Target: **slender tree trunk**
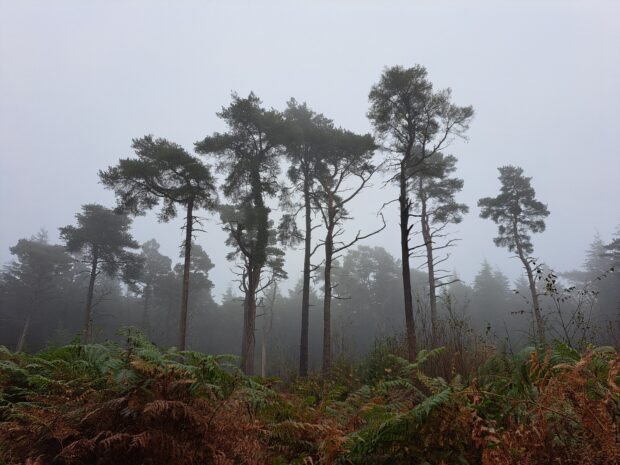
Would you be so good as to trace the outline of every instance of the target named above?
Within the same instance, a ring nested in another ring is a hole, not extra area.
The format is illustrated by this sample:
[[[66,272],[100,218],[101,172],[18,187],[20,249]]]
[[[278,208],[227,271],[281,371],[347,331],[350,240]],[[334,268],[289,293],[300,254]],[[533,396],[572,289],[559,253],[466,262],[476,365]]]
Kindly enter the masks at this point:
[[[242,371],[247,375],[254,375],[255,353],[255,343],[256,303],[256,292],[260,275],[260,268],[257,269],[256,266],[250,263],[247,270],[248,274],[248,283],[244,303],[244,322],[242,339],[241,366]]]
[[[309,341],[309,325],[310,275],[311,235],[312,231],[311,212],[309,178],[309,174],[305,172],[304,185],[305,232],[304,245],[303,283],[302,296],[301,323],[300,354],[299,369],[299,376],[304,377],[308,376],[308,365],[309,351],[308,347]]]
[[[401,246],[401,254],[403,285],[405,318],[407,335],[407,347],[409,360],[414,361],[416,354],[416,343],[415,324],[413,310],[413,303],[410,272],[409,239],[410,226],[409,225],[409,217],[410,205],[407,193],[406,165],[404,160],[400,166],[399,180],[400,192],[399,196],[400,218]]]
[[[250,302],[249,292],[246,291],[243,308],[243,327],[242,340],[241,355],[240,366],[242,371],[247,374],[247,362],[248,342],[248,338],[247,334],[248,328],[248,317]]]
[[[266,377],[267,357],[266,336],[266,335],[263,331],[263,335],[261,351],[261,377],[265,378]]]
[[[433,249],[433,245],[427,209],[427,203],[423,187],[423,182],[421,178],[419,181],[419,196],[421,204],[421,223],[422,235],[426,250],[429,292],[430,315],[431,325],[431,344],[433,348],[437,345],[438,335],[438,322],[437,301]]]
[[[146,285],[144,289],[143,300],[142,326],[143,331],[148,338],[150,338],[150,326],[149,307],[151,291],[151,285]]]
[[[323,334],[323,346],[322,369],[323,373],[327,373],[330,369],[332,360],[331,353],[331,303],[332,295],[331,274],[333,254],[333,232],[334,224],[328,225],[325,243],[325,256],[324,279],[325,290],[324,291],[324,311]]]
[[[267,369],[267,343],[268,329],[267,331],[268,323],[268,316],[265,310],[263,317],[262,333],[261,350],[261,377],[265,378]],[[271,305],[270,313],[273,309]]]
[[[25,321],[22,331],[18,340],[16,348],[16,352],[22,352],[25,344],[26,338],[28,333],[31,320],[31,312],[29,312]]]
[[[98,250],[96,246],[93,245],[90,277],[86,303],[84,328],[83,343],[88,344],[92,342],[92,306],[95,282],[97,274],[98,260]]]
[[[277,282],[274,282],[272,286],[272,291],[271,298],[269,303],[269,307],[264,315],[263,326],[262,343],[261,366],[261,376],[264,378],[267,374],[267,364],[268,346],[267,341],[268,337],[271,333],[273,321],[273,314],[277,292]]]
[[[532,299],[533,308],[535,319],[538,342],[543,344],[546,340],[544,322],[541,311],[532,268],[530,262],[525,254],[519,239],[517,224],[513,222],[513,233],[518,255],[526,271],[530,291]]]
[[[193,199],[188,202],[187,209],[186,223],[185,227],[186,231],[184,246],[184,263],[182,289],[182,298],[180,319],[179,326],[179,350],[186,350],[188,310],[189,294],[190,266],[191,262],[192,228],[193,230]]]
[[[544,320],[543,320],[537,291],[533,274],[533,271],[529,262],[526,257],[520,256],[521,260],[525,267],[528,279],[529,286],[532,298],[533,306],[537,329],[537,335],[539,342],[544,343],[546,340],[544,324]]]

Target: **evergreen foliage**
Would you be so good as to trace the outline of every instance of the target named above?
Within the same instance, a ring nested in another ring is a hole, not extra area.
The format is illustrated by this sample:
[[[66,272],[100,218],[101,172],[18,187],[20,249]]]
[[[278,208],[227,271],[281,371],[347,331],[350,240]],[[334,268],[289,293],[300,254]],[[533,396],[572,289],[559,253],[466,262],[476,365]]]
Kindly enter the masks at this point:
[[[143,262],[139,255],[126,249],[136,249],[140,247],[132,237],[129,231],[131,221],[126,215],[118,214],[107,208],[97,204],[87,204],[82,207],[82,212],[76,215],[78,227],[70,225],[59,229],[61,238],[65,242],[67,251],[77,255],[82,263],[90,265],[90,278],[86,298],[85,321],[83,331],[83,342],[91,342],[93,337],[92,333],[93,317],[92,313],[94,292],[97,276],[102,272],[111,277],[120,271],[124,282],[133,283],[141,274]]]
[[[535,198],[535,191],[531,184],[531,178],[524,176],[522,168],[513,166],[504,166],[497,169],[500,173],[499,179],[501,183],[500,194],[494,198],[488,197],[479,200],[478,205],[481,209],[480,216],[484,218],[489,218],[498,225],[498,236],[494,238],[495,245],[499,247],[506,247],[509,251],[516,252],[523,265],[528,279],[535,321],[537,338],[540,343],[545,343],[545,323],[535,282],[542,272],[539,267],[534,271],[535,261],[531,256],[534,250],[530,234],[545,231],[545,219],[549,214],[547,206]],[[537,276],[533,276],[536,270]]]
[[[216,202],[216,192],[213,178],[208,167],[192,156],[179,145],[160,138],[156,139],[150,134],[140,139],[134,139],[132,147],[137,155],[137,159],[121,159],[118,165],[99,172],[102,183],[116,193],[119,211],[140,215],[162,203],[162,207],[158,215],[160,221],[166,222],[177,216],[177,205],[182,205],[186,211],[182,298],[179,323],[179,347],[183,350],[186,346],[189,297],[191,250],[195,223],[201,223],[195,212],[199,209],[214,209]]]

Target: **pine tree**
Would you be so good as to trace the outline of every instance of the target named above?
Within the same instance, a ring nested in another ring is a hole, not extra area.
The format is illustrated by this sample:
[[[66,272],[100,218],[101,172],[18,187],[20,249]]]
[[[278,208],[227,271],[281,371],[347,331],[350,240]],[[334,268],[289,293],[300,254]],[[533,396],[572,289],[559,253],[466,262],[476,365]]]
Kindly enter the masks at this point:
[[[469,210],[465,204],[459,203],[455,200],[455,195],[463,189],[463,180],[455,177],[450,177],[456,169],[456,158],[439,153],[434,157],[428,160],[418,169],[414,171],[412,186],[416,202],[413,208],[413,216],[419,217],[423,243],[422,247],[428,274],[429,296],[431,327],[431,342],[434,347],[437,342],[438,326],[437,289],[454,282],[454,277],[446,270],[438,267],[449,258],[449,254],[441,254],[442,251],[454,245],[455,239],[447,239],[446,227],[451,224],[457,224],[461,222],[464,214]]]
[[[279,159],[282,152],[282,144],[287,134],[287,128],[280,113],[264,109],[259,98],[252,93],[246,99],[233,94],[231,104],[218,114],[228,125],[229,131],[223,134],[216,133],[196,143],[196,149],[199,153],[213,155],[219,159],[219,167],[226,175],[223,187],[224,194],[233,204],[220,207],[220,216],[229,237],[226,243],[234,248],[227,258],[232,260],[241,259],[240,283],[244,294],[244,323],[242,340],[241,365],[245,374],[253,374],[255,361],[255,335],[257,294],[270,285],[273,279],[283,278],[283,252],[275,247],[276,235],[270,215],[271,210],[266,203],[266,199],[278,195],[280,188],[277,178],[279,171]]]
[[[144,268],[140,281],[142,285],[143,312],[142,317],[142,328],[146,335],[150,337],[151,329],[150,306],[155,288],[162,277],[168,275],[171,271],[171,259],[159,253],[160,245],[154,238],[141,245]]]
[[[294,190],[301,193],[301,205],[292,205],[293,209],[297,212],[303,211],[304,219],[304,226],[303,233],[296,235],[304,241],[304,257],[302,282],[301,327],[299,363],[299,375],[303,377],[308,375],[308,345],[312,242],[312,218],[313,208],[311,194],[316,182],[316,174],[318,167],[322,162],[325,150],[324,138],[326,132],[333,129],[332,121],[313,111],[304,103],[300,104],[292,98],[288,103],[284,115],[285,121],[289,127],[288,136],[284,142],[287,157],[291,163],[287,174]],[[283,217],[282,227],[286,221],[294,222],[295,217],[288,214]],[[284,228],[289,230],[289,236],[296,237],[290,230],[297,231],[296,224],[292,227]]]
[[[493,240],[497,247],[507,247],[509,251],[516,252],[525,269],[529,285],[534,313],[537,339],[541,342],[545,342],[545,327],[536,286],[533,267],[534,262],[531,256],[534,250],[531,240],[531,234],[545,231],[545,219],[549,214],[548,207],[535,198],[535,191],[531,184],[531,178],[523,176],[523,168],[512,166],[499,167],[501,185],[500,194],[495,198],[488,197],[479,200],[478,205],[481,209],[480,216],[485,219],[490,218],[498,225],[498,236]]]
[[[359,135],[339,129],[333,129],[325,132],[322,143],[325,147],[323,162],[317,170],[316,179],[316,187],[312,193],[312,200],[319,212],[325,228],[325,237],[318,245],[323,247],[325,252],[323,266],[324,296],[323,311],[323,357],[322,368],[325,373],[331,367],[331,305],[334,286],[331,280],[332,266],[342,252],[362,240],[377,233],[386,227],[384,221],[382,227],[366,235],[359,231],[350,241],[344,241],[341,237],[345,232],[343,225],[349,217],[347,206],[368,184],[376,169],[372,162],[375,147],[375,143],[370,135]]]
[[[401,259],[405,314],[409,359],[414,361],[416,352],[416,340],[410,265],[410,257],[412,250],[410,243],[412,201],[410,197],[411,189],[411,175],[428,160],[440,153],[453,138],[463,136],[473,115],[472,107],[458,107],[451,103],[451,90],[433,91],[432,83],[427,79],[427,72],[424,67],[417,65],[411,68],[396,66],[384,70],[379,82],[372,87],[369,94],[370,108],[368,114],[378,136],[385,141],[390,153],[386,167],[392,174],[391,180],[398,185],[399,191],[398,199],[400,214]]]
[[[166,222],[177,216],[177,206],[182,205],[186,210],[184,250],[184,266],[179,327],[179,348],[183,351],[186,347],[187,322],[190,276],[191,247],[195,223],[200,221],[195,212],[200,209],[211,210],[215,208],[216,194],[213,178],[208,167],[177,144],[149,135],[133,141],[132,147],[138,157],[133,159],[121,159],[118,165],[98,172],[103,184],[114,191],[117,197],[118,210],[140,216],[161,203],[162,207],[158,216],[161,221]]]
[[[17,352],[22,351],[25,345],[32,319],[40,311],[46,300],[51,298],[52,293],[59,284],[58,281],[71,266],[71,258],[65,251],[64,246],[48,244],[47,233],[43,232],[30,239],[20,239],[15,246],[10,248],[10,253],[17,258],[5,268],[3,275],[3,279],[17,295],[16,301],[26,306],[23,313],[24,323],[16,347]]]
[[[484,260],[481,267],[474,280],[471,307],[472,305],[472,313],[484,326],[485,332],[498,334],[508,315],[510,310],[509,303],[511,296],[509,286],[509,282],[506,276],[498,270],[494,270],[488,262]]]
[[[132,237],[129,231],[132,220],[125,215],[116,213],[112,210],[97,204],[88,204],[83,206],[81,212],[76,214],[77,226],[70,225],[60,228],[61,239],[65,241],[67,251],[78,255],[81,261],[90,265],[90,276],[86,299],[85,316],[83,331],[83,343],[90,343],[93,339],[92,329],[93,325],[93,299],[96,279],[102,272],[109,276],[116,276],[120,271],[123,281],[130,283],[139,278],[143,264],[142,257],[126,249],[138,249],[139,245]]]

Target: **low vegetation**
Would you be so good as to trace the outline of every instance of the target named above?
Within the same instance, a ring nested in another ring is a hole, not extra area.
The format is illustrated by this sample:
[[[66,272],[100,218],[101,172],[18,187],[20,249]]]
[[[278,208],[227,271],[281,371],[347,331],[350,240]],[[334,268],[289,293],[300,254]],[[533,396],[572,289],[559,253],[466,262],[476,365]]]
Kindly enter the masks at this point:
[[[610,347],[590,347],[581,352],[560,344],[543,349],[529,348],[511,357],[492,352],[470,375],[431,376],[433,360],[447,356],[442,348],[419,352],[413,363],[399,356],[389,344],[378,344],[373,353],[359,364],[335,361],[329,374],[289,380],[249,377],[240,372],[236,358],[157,348],[136,330],[124,329],[124,344],[72,344],[31,355],[0,349],[0,464],[225,464],[542,464],[617,464],[620,460],[620,356]]]

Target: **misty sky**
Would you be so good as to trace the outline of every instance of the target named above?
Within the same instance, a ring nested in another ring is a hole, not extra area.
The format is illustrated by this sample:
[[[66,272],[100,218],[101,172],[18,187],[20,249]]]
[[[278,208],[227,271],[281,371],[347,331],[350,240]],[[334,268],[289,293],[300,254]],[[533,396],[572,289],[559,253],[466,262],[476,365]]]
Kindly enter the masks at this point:
[[[498,194],[497,166],[519,164],[532,179],[539,199],[551,210],[546,232],[533,238],[537,256],[560,272],[580,266],[596,231],[608,241],[620,222],[620,2],[583,1],[483,2],[342,1],[320,2],[60,1],[56,2],[0,1],[0,263],[10,260],[9,246],[45,227],[53,241],[58,241],[57,228],[74,222],[74,216],[82,204],[96,202],[113,207],[115,197],[98,183],[97,171],[131,155],[131,139],[150,133],[170,139],[192,150],[194,142],[225,127],[214,113],[229,103],[231,90],[245,96],[252,89],[268,107],[283,109],[290,96],[305,102],[343,127],[358,132],[372,131],[366,116],[368,91],[385,66],[423,64],[436,88],[452,87],[454,103],[473,106],[476,112],[468,140],[454,143],[448,152],[459,157],[458,174],[466,183],[459,198],[472,209],[458,229],[461,243],[454,249],[448,267],[456,269],[464,280],[471,281],[485,258],[515,279],[521,268],[506,250],[493,246],[496,225],[478,217],[477,199]],[[217,264],[212,273],[216,299],[224,292],[232,278],[220,226],[214,217],[197,240]],[[134,234],[140,242],[156,237],[164,253],[176,259],[182,237],[179,220],[162,225],[151,215],[134,220]],[[380,223],[375,214],[381,204],[395,197],[394,187],[368,190],[351,211],[356,223],[348,225],[353,235],[358,225],[369,231]],[[399,253],[398,217],[395,205],[385,211],[388,228],[365,243],[384,246],[397,257]],[[294,281],[302,275],[299,252],[287,258],[287,270]]]

